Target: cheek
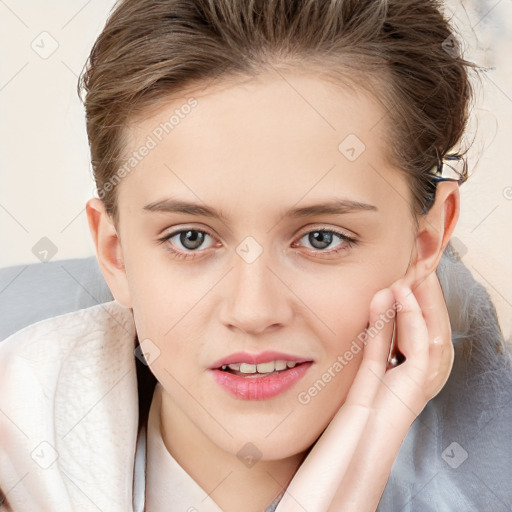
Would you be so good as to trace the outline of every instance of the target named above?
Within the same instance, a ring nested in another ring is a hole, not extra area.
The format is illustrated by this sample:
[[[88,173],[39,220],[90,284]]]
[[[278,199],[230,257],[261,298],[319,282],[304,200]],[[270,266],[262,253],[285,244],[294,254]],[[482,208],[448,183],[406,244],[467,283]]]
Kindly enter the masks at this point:
[[[152,259],[140,257],[135,249],[129,262],[125,262],[136,321],[137,331],[146,337],[154,337],[165,341],[171,339],[189,320],[189,315],[194,313],[194,309],[215,282],[207,276],[197,278],[197,272],[194,276],[183,271],[182,267],[160,257]]]
[[[150,351],[154,351],[159,356],[150,362],[151,371],[160,382],[165,383],[165,388],[179,394],[181,388],[174,379],[183,384],[196,377],[191,370],[196,368],[208,336],[203,333],[206,323],[202,321],[209,312],[204,311],[205,296],[213,284],[209,279],[188,279],[178,269],[168,266],[154,265],[148,268],[138,267],[132,273],[131,287],[133,292],[133,310],[136,329],[141,343],[145,339]]]
[[[325,326],[325,331],[322,327],[323,338],[330,339],[330,344],[341,344],[340,348],[354,336],[366,328],[369,318],[369,307],[374,295],[380,290],[390,285],[401,274],[395,269],[383,269],[376,267],[357,268],[354,266],[346,267],[341,266],[323,276],[303,274],[302,278],[294,284],[294,291],[298,296],[302,297],[316,324]]]

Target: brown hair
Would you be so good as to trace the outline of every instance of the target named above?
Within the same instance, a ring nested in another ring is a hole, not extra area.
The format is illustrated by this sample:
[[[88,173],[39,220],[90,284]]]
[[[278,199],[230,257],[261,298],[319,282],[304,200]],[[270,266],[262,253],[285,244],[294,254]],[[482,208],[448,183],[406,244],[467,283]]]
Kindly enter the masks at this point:
[[[88,135],[96,185],[107,211],[117,224],[119,220],[116,197],[119,170],[124,163],[125,129],[129,123],[171,95],[196,85],[237,76],[253,76],[271,66],[309,67],[342,84],[371,91],[387,110],[386,140],[389,151],[388,160],[408,176],[413,199],[412,210],[416,215],[429,210],[435,191],[431,171],[460,140],[466,125],[472,91],[467,71],[473,65],[460,56],[449,24],[441,12],[441,2],[433,0],[121,0],[116,5],[94,46],[78,83],[79,94],[84,91]],[[460,182],[467,178],[465,167]]]

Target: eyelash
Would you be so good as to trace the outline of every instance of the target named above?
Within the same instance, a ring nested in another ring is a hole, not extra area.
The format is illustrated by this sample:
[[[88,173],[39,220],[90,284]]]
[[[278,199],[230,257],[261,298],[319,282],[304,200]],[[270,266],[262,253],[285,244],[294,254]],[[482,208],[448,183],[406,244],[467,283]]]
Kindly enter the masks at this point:
[[[357,239],[353,237],[350,237],[343,233],[332,229],[318,229],[314,229],[303,233],[299,236],[298,240],[311,233],[319,232],[323,233],[332,234],[338,236],[345,245],[337,249],[329,251],[325,251],[321,249],[309,249],[315,253],[324,254],[330,256],[348,250],[358,243]],[[216,238],[207,231],[198,229],[182,229],[173,232],[158,239],[157,241],[161,244],[167,242],[175,236],[188,231],[192,231],[208,235],[212,238]],[[167,244],[165,249],[168,251],[177,259],[189,259],[195,257],[195,253],[200,252],[199,250],[188,252],[177,251]]]

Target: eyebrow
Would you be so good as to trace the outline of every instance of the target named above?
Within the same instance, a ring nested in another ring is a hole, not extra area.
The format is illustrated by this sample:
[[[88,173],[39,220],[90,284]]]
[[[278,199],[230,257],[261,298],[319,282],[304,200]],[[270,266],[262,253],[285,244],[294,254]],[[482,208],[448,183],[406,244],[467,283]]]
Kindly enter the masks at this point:
[[[307,206],[291,208],[283,213],[282,218],[300,218],[318,215],[339,215],[363,211],[370,211],[377,212],[378,210],[376,206],[356,201],[344,199],[335,199],[324,202]],[[181,213],[190,215],[210,217],[226,222],[228,218],[222,211],[218,211],[208,206],[186,201],[169,198],[150,203],[144,206],[143,210],[151,212]]]

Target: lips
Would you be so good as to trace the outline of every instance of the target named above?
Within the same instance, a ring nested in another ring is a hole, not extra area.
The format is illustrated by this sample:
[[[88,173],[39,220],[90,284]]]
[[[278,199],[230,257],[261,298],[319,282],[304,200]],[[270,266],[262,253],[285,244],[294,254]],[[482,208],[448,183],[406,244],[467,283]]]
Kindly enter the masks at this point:
[[[271,361],[288,361],[297,363],[301,363],[311,361],[311,359],[300,357],[295,355],[272,351],[266,351],[258,354],[253,354],[242,352],[234,353],[224,358],[218,360],[211,365],[209,369],[220,369],[225,365],[240,363],[246,363],[256,365],[270,362]]]
[[[269,351],[257,354],[235,353],[217,361],[209,368],[216,382],[231,395],[237,398],[247,400],[264,400],[275,396],[286,391],[302,378],[312,364],[312,360],[297,356],[278,352]]]

